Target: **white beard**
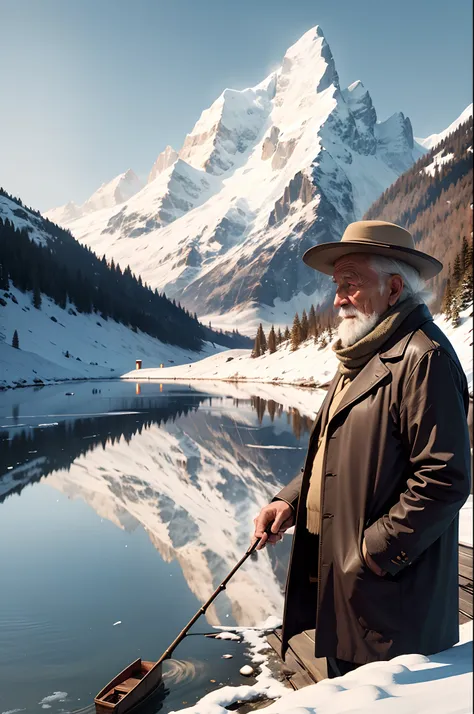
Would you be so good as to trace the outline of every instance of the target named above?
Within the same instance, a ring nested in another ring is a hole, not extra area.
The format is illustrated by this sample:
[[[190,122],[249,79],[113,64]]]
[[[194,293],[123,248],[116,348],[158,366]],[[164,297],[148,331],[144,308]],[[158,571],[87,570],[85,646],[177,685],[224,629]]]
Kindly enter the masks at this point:
[[[379,319],[379,315],[373,313],[368,316],[360,312],[351,306],[340,309],[339,316],[343,318],[338,328],[338,334],[343,348],[351,346],[371,332]]]

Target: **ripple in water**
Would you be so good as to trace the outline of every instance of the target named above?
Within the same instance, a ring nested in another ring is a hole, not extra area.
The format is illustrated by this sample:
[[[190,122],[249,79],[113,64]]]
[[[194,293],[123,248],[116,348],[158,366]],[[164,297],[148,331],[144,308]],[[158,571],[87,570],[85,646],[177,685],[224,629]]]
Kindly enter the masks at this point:
[[[163,678],[164,682],[167,686],[181,684],[184,682],[190,682],[201,674],[204,670],[204,664],[199,662],[198,663],[184,660],[171,659],[163,661]]]

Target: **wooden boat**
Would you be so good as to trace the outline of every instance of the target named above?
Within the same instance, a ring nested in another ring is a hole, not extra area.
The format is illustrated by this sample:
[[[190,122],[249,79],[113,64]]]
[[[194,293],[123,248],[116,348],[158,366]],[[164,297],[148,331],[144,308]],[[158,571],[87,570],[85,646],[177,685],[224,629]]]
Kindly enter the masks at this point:
[[[162,666],[161,662],[144,661],[137,659],[129,665],[103,688],[95,698],[95,708],[97,714],[122,714],[128,712],[146,699],[155,691],[162,681]]]
[[[143,661],[139,659],[134,661],[104,687],[94,699],[96,714],[124,714],[136,709],[157,690],[162,681],[162,662],[169,658],[176,647],[184,638],[191,627],[207,609],[220,592],[226,588],[226,584],[258,546],[261,539],[257,539],[249,548],[240,560],[214,592],[206,603],[202,606],[163,654],[157,662]],[[270,525],[265,532],[270,533]]]

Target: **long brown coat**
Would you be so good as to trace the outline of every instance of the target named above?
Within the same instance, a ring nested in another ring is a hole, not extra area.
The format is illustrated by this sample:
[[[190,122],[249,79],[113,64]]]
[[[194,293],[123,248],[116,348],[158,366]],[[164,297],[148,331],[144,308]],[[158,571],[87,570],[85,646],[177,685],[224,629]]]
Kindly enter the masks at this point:
[[[297,517],[287,585],[283,629],[283,654],[292,635],[316,627],[315,656],[334,657],[361,664],[407,653],[431,654],[452,646],[458,639],[458,513],[470,492],[470,452],[467,426],[468,392],[466,378],[451,344],[435,324],[426,306],[420,304],[353,381],[329,424],[322,480],[320,538],[306,531],[306,494],[322,416],[341,376],[336,375],[314,424],[303,472],[276,496],[294,505]],[[380,577],[372,573],[363,562],[361,548],[364,536],[370,554],[387,575]],[[309,582],[309,573],[319,575],[319,585]]]

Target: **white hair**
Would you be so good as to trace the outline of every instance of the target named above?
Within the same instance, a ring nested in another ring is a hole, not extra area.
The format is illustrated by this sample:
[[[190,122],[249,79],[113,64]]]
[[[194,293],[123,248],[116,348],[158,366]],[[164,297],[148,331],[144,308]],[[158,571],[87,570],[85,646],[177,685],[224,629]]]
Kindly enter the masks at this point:
[[[417,298],[422,302],[427,302],[432,296],[431,291],[427,290],[425,282],[421,277],[417,270],[403,261],[376,255],[370,256],[370,265],[378,274],[380,278],[380,288],[382,293],[385,288],[383,276],[399,275],[402,277],[404,286],[398,301],[399,303],[410,297]]]

